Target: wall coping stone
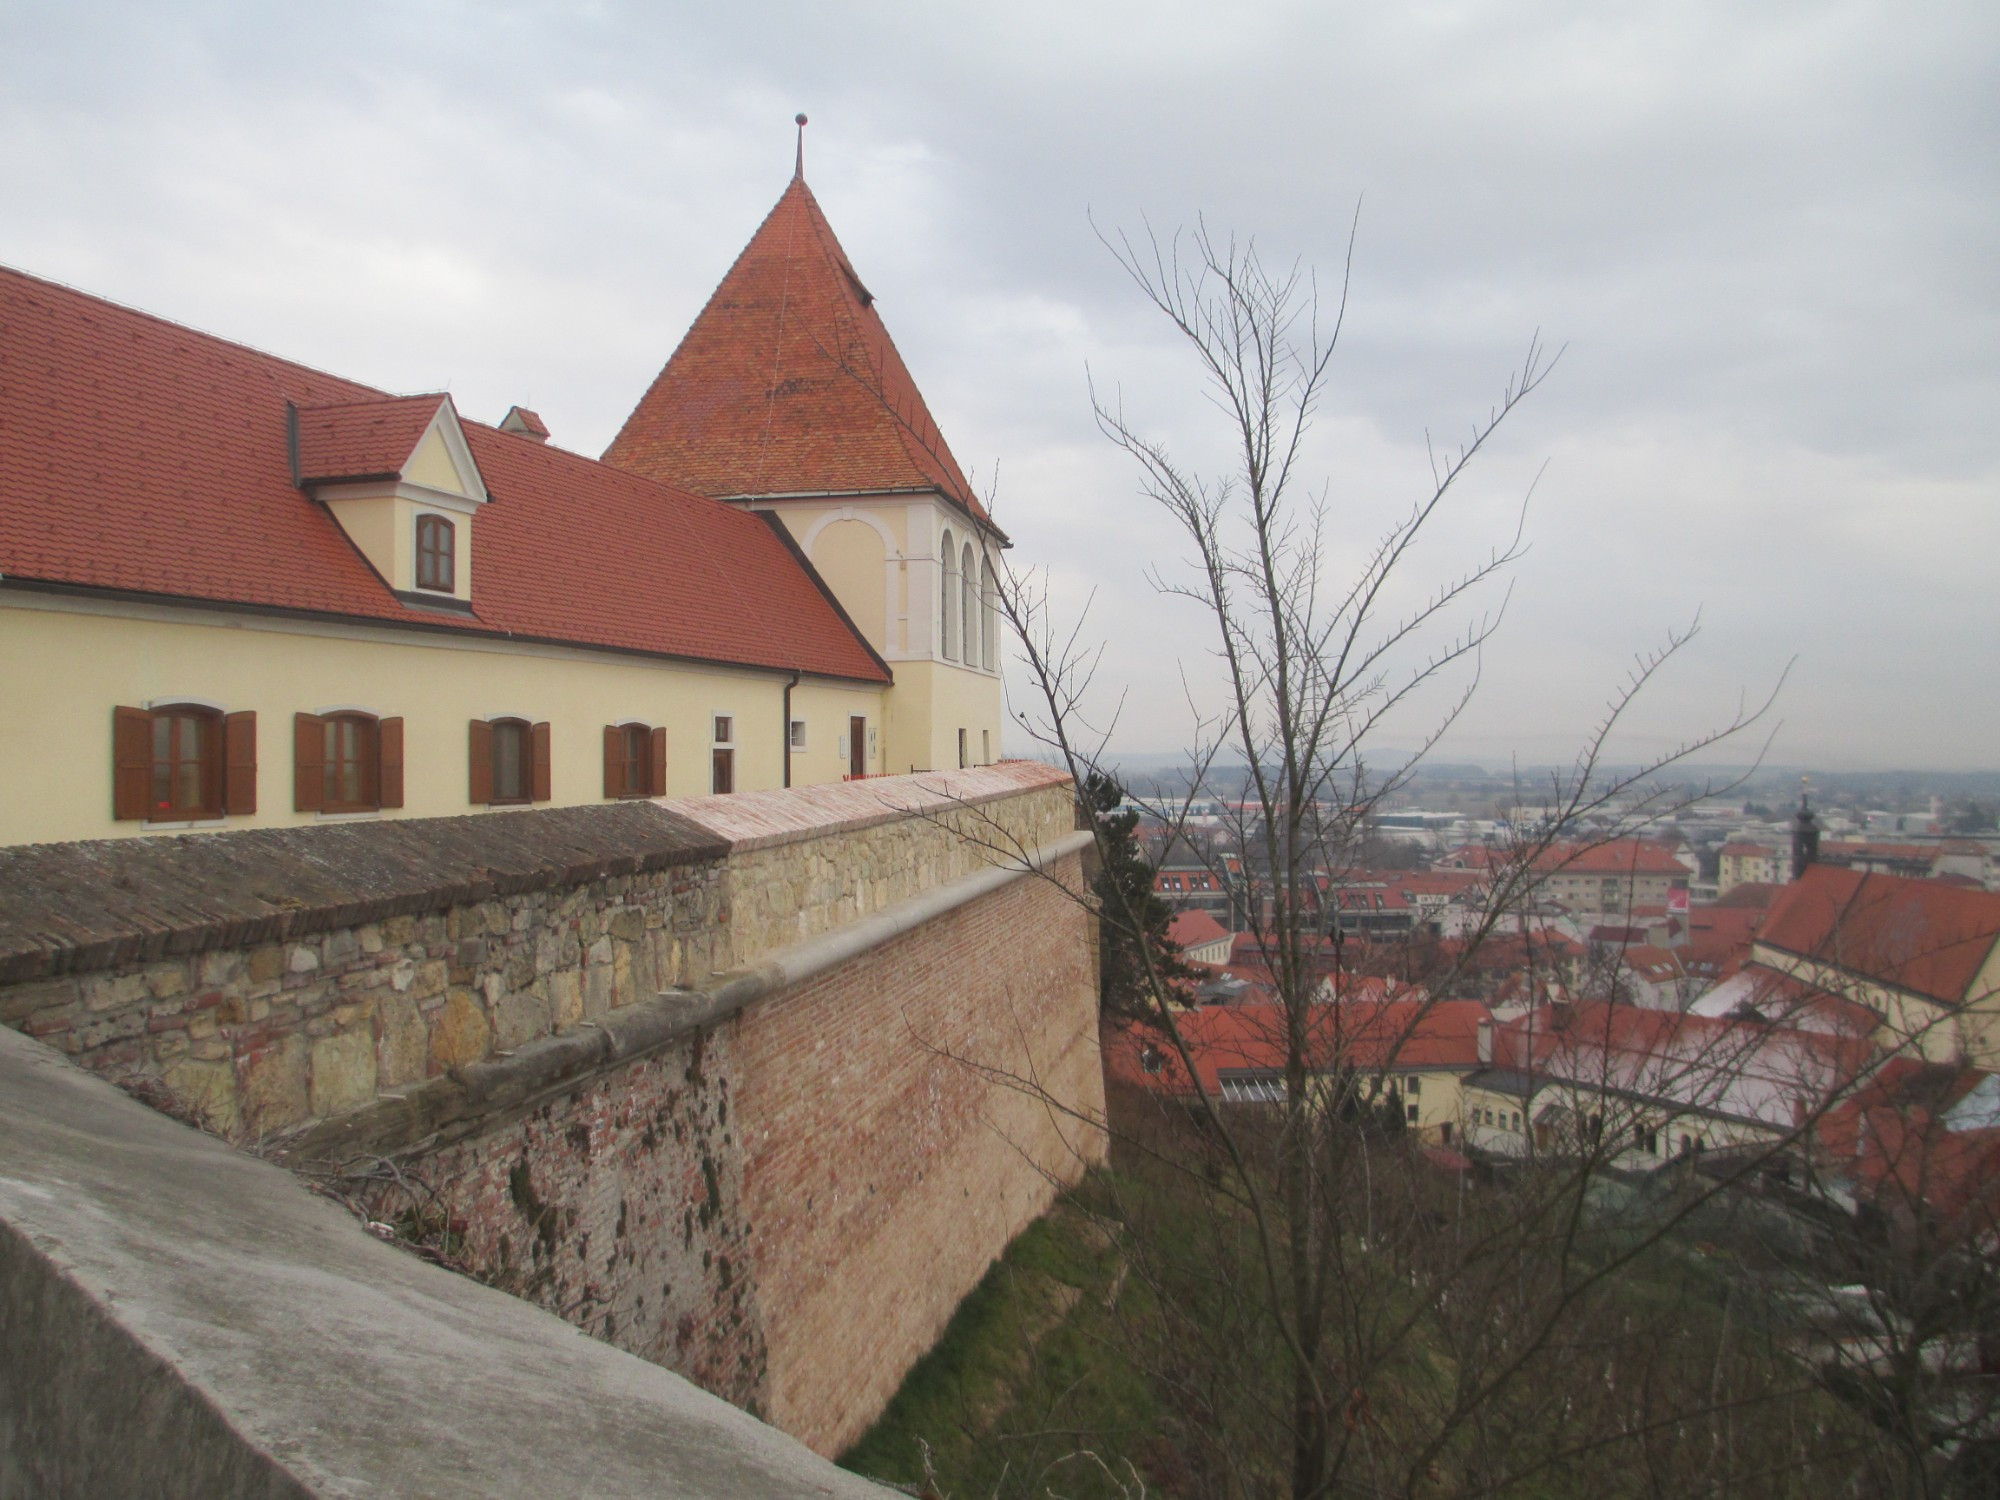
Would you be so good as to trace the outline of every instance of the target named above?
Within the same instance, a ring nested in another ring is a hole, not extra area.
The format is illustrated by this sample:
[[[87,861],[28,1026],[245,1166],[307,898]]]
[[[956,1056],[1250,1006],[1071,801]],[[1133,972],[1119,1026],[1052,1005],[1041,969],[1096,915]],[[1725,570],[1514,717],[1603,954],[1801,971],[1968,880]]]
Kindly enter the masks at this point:
[[[914,816],[937,816],[1069,782],[1068,774],[1037,762],[1005,762],[991,767],[735,794],[470,815],[31,845],[0,849],[0,985],[226,948],[239,948],[562,886],[722,859],[729,854],[862,829]]]
[[[119,1493],[143,1474],[148,1494],[216,1500],[416,1494],[518,1500],[557,1494],[735,1500],[798,1496],[884,1500],[893,1494],[814,1455],[803,1445],[662,1368],[583,1334],[553,1314],[387,1245],[282,1169],[165,1118],[34,1041],[0,1028],[0,1309],[11,1317],[0,1351],[0,1474],[52,1493]]]
[[[956,808],[969,809],[1034,791],[1071,784],[1072,778],[1061,768],[1034,761],[1005,761],[984,767],[866,778],[862,780],[678,799],[665,804],[727,842],[731,854],[810,839],[851,832],[916,816],[940,817]]]
[[[433,1149],[479,1133],[600,1071],[638,1060],[739,1014],[762,999],[786,990],[1031,873],[1046,872],[1054,863],[1091,845],[1094,834],[1079,830],[1018,858],[1000,857],[988,867],[687,988],[673,989],[501,1055],[459,1067],[337,1117],[316,1121],[269,1143],[272,1155],[292,1163]]]
[[[721,859],[727,844],[669,807],[643,801],[503,813],[18,846],[0,852],[0,984],[229,947],[243,947],[571,884]]]

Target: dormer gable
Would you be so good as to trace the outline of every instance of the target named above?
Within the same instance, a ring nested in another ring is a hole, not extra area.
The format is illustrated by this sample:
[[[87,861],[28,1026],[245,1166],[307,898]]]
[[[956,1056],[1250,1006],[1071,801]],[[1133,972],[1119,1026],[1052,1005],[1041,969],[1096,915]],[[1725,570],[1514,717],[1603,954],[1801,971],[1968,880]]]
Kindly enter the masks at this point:
[[[450,396],[430,393],[288,409],[288,444],[296,484],[308,497],[324,506],[351,542],[398,597],[411,606],[469,612],[473,606],[471,578],[474,519],[490,497]]]

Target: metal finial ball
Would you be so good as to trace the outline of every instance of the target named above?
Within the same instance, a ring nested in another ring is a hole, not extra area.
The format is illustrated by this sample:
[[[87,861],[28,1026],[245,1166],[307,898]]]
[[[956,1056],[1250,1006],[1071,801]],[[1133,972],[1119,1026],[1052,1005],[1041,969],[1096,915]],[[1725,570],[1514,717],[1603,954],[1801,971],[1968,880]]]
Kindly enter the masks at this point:
[[[804,113],[800,113],[795,116],[795,124],[801,127],[805,126],[809,122],[807,117]]]

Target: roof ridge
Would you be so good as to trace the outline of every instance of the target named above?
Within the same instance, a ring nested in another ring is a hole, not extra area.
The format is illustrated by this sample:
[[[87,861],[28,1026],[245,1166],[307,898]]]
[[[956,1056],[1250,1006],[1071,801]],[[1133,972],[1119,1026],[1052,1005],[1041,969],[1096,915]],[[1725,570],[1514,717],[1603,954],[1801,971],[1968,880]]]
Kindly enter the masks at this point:
[[[317,378],[334,380],[380,396],[387,396],[391,393],[354,378],[319,368],[232,337],[218,333],[48,277],[0,263],[0,276],[17,278],[29,284],[44,287],[145,320],[162,328],[193,335],[208,341]]]

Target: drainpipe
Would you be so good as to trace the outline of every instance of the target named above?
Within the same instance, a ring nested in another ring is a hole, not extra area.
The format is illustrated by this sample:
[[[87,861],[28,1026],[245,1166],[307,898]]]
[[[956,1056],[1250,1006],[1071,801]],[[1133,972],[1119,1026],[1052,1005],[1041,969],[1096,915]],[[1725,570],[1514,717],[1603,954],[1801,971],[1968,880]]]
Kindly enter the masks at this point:
[[[790,727],[791,719],[790,708],[792,691],[800,681],[803,674],[795,669],[783,689],[782,737],[783,741],[783,787],[788,788],[792,785]]]

